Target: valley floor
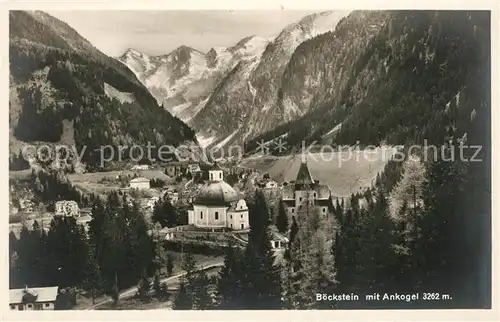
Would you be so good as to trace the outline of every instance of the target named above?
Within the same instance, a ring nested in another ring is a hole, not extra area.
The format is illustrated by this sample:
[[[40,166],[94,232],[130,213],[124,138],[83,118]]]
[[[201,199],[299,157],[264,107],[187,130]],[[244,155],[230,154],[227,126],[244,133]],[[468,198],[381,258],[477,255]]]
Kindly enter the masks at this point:
[[[382,172],[384,168],[395,152],[395,148],[389,147],[382,147],[371,150],[356,150],[337,152],[311,153],[307,154],[307,160],[310,171],[315,180],[320,180],[320,182],[329,186],[333,196],[340,197],[347,197],[356,192],[364,189],[372,185],[378,173]],[[295,180],[303,155],[279,156],[264,155],[245,159],[240,164],[241,167],[253,169],[263,172],[268,172],[271,178],[275,180],[279,183],[287,181]]]

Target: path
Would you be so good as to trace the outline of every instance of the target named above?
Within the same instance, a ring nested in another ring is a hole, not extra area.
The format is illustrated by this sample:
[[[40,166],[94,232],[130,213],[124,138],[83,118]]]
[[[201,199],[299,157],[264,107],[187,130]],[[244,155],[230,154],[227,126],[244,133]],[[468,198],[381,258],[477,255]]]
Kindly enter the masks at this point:
[[[198,267],[195,271],[205,270],[217,267],[220,267],[224,265],[223,259],[219,259],[215,260],[211,260],[206,262]],[[137,287],[132,287],[121,292],[120,291],[119,299],[129,298],[135,295],[137,291]],[[182,276],[187,275],[185,271],[177,274],[163,279],[159,282],[162,283],[173,282],[179,280]],[[85,310],[92,310],[105,304],[109,303],[113,301],[110,297],[109,299],[104,300],[89,307]]]

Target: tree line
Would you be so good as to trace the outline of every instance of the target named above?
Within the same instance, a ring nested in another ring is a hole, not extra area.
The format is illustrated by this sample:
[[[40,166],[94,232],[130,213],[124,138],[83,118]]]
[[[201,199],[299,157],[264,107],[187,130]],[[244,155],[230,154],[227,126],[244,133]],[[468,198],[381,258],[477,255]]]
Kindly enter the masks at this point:
[[[72,217],[55,217],[44,230],[36,220],[31,230],[26,227],[22,228],[19,238],[10,232],[10,287],[57,286],[84,289],[94,298],[102,294],[109,294],[117,303],[120,290],[148,280],[149,286],[152,278],[159,282],[160,270],[164,267],[172,273],[172,258],[165,257],[163,246],[153,240],[144,217],[135,203],[130,204],[125,196],[121,197],[116,193],[110,193],[106,201],[96,198],[92,206],[92,217],[87,230]]]
[[[474,199],[485,201],[484,186],[478,190],[475,185],[481,178],[482,167],[467,161],[439,159],[424,162],[426,172],[420,201],[403,202],[396,214],[391,214],[389,193],[405,173],[399,162],[389,162],[383,174],[378,176],[375,187],[353,195],[345,201],[337,201],[326,216],[315,211],[314,207],[301,207],[283,230],[283,219],[277,219],[278,227],[288,235],[290,243],[282,255],[274,253],[270,248],[271,237],[268,228],[272,220],[264,195],[258,190],[253,202],[249,204],[251,223],[248,244],[244,250],[228,246],[225,252],[225,263],[219,275],[211,280],[205,276],[194,275],[185,279],[176,304],[176,309],[348,309],[371,308],[459,308],[488,307],[489,296],[488,287],[477,274],[487,268],[488,262],[483,239],[479,237],[479,229],[487,224],[487,215],[474,210]],[[402,301],[373,301],[364,297],[375,293],[421,294],[418,300]],[[335,294],[358,294],[358,301],[317,301],[316,293]],[[437,293],[449,295],[450,299],[427,301],[423,298],[423,293]],[[457,153],[458,145],[447,144],[443,146],[446,155]]]

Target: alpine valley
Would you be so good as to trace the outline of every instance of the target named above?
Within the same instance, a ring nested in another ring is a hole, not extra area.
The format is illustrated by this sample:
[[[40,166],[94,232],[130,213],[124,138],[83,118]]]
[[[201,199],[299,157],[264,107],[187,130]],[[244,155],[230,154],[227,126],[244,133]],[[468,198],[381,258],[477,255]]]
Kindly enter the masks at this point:
[[[367,144],[402,144],[453,135],[464,135],[474,118],[485,120],[489,118],[484,109],[485,103],[477,100],[479,85],[488,80],[489,56],[484,40],[488,38],[486,12],[374,11],[355,11],[350,13],[326,12],[310,15],[286,27],[273,39],[265,39],[253,36],[243,39],[231,48],[213,48],[207,53],[183,46],[164,56],[151,56],[129,49],[118,59],[128,66],[164,108],[191,126],[197,133],[198,142],[203,146],[226,146],[230,144],[244,144],[248,153],[254,150],[258,140],[270,141],[279,137],[286,138],[289,145],[299,146],[302,140],[344,144],[362,143]]]
[[[491,27],[491,11],[438,10],[323,12],[308,15],[289,25],[301,12],[289,16],[283,11],[255,12],[240,20],[231,12],[117,12],[71,11],[65,19],[96,43],[92,44],[66,23],[44,12],[10,11],[9,159],[9,256],[10,311],[64,309],[107,310],[208,310],[437,309],[491,309],[492,226],[491,153]],[[45,155],[60,145],[72,147],[76,162],[61,164]],[[174,147],[172,154],[186,147],[191,159],[158,160],[156,147]],[[110,57],[96,48],[100,37],[113,48],[98,47],[119,57]],[[36,148],[29,158],[19,153],[32,144]],[[273,25],[277,35],[257,35]],[[221,35],[231,37],[227,43],[214,43]],[[219,155],[236,147],[238,155]],[[277,20],[263,26],[262,17]],[[380,294],[390,294],[390,300],[378,300]],[[126,37],[125,43],[113,38],[118,35]],[[151,35],[145,43],[136,37]]]

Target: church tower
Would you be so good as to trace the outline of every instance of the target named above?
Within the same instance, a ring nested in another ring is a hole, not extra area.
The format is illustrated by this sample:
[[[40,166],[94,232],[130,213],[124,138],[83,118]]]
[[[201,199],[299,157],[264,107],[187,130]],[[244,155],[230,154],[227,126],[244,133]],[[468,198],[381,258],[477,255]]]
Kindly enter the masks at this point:
[[[212,181],[223,181],[223,171],[222,169],[215,161],[212,169],[209,170],[209,180]]]

